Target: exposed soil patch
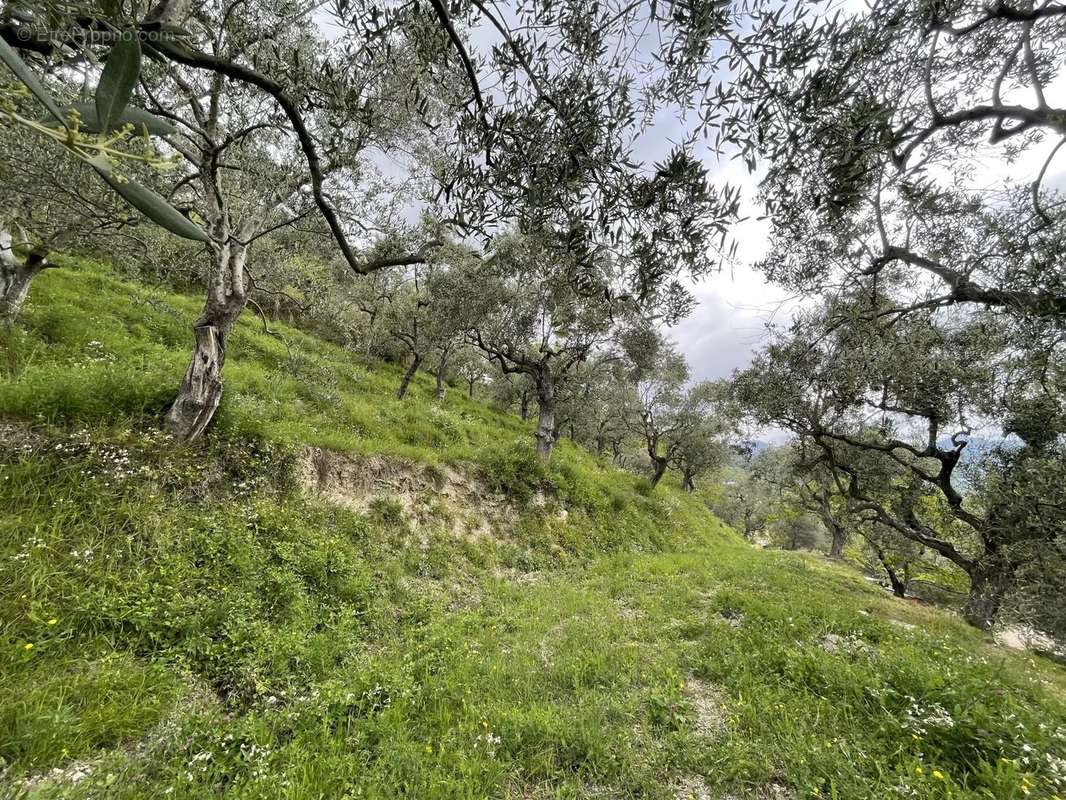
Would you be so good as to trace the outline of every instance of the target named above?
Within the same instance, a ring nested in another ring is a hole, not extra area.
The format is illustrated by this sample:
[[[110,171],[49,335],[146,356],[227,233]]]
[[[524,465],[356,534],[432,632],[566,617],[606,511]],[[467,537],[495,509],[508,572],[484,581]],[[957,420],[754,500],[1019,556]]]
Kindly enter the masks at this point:
[[[619,600],[617,601],[619,617],[627,622],[636,622],[643,618],[644,612],[638,608],[634,608],[626,604],[624,601]]]
[[[721,689],[713,684],[694,678],[689,678],[685,685],[685,692],[695,714],[695,728],[698,735],[711,737],[719,735],[726,729],[726,719],[724,710],[725,702],[725,697]]]
[[[734,628],[738,628],[742,626],[744,621],[744,613],[738,610],[726,608],[720,611],[718,617],[720,621]]]
[[[712,800],[712,796],[704,778],[697,776],[680,778],[676,783],[674,787],[675,796],[676,800]]]
[[[700,776],[692,776],[679,779],[673,786],[674,793],[676,800],[794,800],[794,795],[785,787],[777,783],[772,783],[757,787],[741,795],[734,793],[722,795],[712,793],[704,778]]]
[[[26,453],[34,451],[44,445],[47,440],[42,436],[33,431],[24,424],[10,422],[0,419],[0,448],[11,453],[17,452]]]
[[[396,503],[405,522],[413,529],[432,522],[468,539],[503,538],[517,517],[517,510],[503,496],[492,491],[483,480],[457,469],[376,456],[350,456],[308,446],[302,453],[297,465],[297,477],[301,488],[328,501],[362,513],[368,513],[381,504]]]

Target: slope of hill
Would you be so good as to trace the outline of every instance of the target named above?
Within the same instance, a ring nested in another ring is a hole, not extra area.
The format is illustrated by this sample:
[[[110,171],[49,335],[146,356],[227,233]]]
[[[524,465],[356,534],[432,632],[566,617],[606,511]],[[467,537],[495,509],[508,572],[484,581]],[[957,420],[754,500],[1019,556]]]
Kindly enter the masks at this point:
[[[400,375],[390,367],[361,368],[349,353],[296,330],[244,318],[231,342],[222,412],[205,442],[179,447],[158,430],[159,416],[184,370],[196,300],[121,281],[101,265],[73,262],[38,279],[22,321],[0,335],[0,796],[131,798],[848,798],[1055,798],[1066,793],[1066,673],[1056,665],[1002,651],[946,613],[889,597],[850,570],[810,557],[755,551],[713,517],[701,499],[664,484],[655,490],[564,442],[548,469],[537,464],[526,425],[453,392],[439,405],[421,378],[402,404],[391,397]]]

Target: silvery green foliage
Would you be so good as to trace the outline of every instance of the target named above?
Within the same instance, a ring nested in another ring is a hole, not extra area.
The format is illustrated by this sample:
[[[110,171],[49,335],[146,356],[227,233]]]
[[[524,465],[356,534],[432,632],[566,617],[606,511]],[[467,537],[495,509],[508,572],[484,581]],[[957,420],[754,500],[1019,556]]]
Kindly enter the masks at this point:
[[[140,75],[142,57],[139,33],[135,30],[116,30],[102,57],[105,61],[94,94],[93,108],[73,107],[73,114],[63,109],[50,91],[14,48],[0,38],[0,59],[48,113],[50,127],[62,128],[64,135],[56,140],[94,169],[108,186],[128,203],[164,229],[184,238],[200,241],[209,241],[202,228],[187,218],[156,192],[125,175],[116,172],[114,163],[123,153],[108,146],[108,139],[125,126],[147,137],[154,134],[173,132],[170,124],[142,110],[129,108],[129,102]]]

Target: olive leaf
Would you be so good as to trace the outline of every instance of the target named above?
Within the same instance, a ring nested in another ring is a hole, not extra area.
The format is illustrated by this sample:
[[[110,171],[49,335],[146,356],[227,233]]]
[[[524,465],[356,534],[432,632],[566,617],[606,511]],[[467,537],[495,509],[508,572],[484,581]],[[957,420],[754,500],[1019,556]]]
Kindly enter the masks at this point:
[[[127,105],[140,72],[142,55],[139,39],[134,35],[121,37],[112,48],[109,54],[96,91],[95,100],[97,118],[102,130],[111,130],[117,125],[121,116]]]
[[[94,168],[105,182],[119,195],[153,222],[180,237],[206,243],[211,241],[206,232],[183,215],[161,196],[152,190],[132,180],[126,180],[121,182],[111,175],[108,170],[94,164]]]
[[[134,106],[127,106],[119,117],[115,125],[116,128],[126,124],[132,124],[136,130],[146,129],[149,135],[160,136],[168,136],[177,133],[177,128],[169,122],[149,112]],[[81,129],[88,133],[102,133],[106,132],[100,124],[95,106],[87,103],[73,103],[72,108],[77,111],[81,119]]]
[[[66,125],[62,112],[48,91],[32,72],[14,49],[0,37],[0,58],[16,76],[59,122]]]

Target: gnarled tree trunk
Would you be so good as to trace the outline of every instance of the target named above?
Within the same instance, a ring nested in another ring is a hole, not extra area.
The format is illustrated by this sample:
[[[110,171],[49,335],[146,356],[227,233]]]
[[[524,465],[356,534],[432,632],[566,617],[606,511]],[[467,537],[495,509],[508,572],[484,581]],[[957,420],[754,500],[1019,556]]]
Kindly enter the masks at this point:
[[[18,316],[24,304],[32,281],[42,270],[51,266],[46,259],[47,252],[42,250],[33,250],[22,263],[15,257],[11,235],[6,231],[0,229],[0,323],[12,323]]]
[[[400,385],[397,390],[396,398],[402,400],[405,396],[408,390],[409,386],[421,363],[424,357],[419,353],[414,353],[412,360],[404,374]]]
[[[1014,582],[1014,575],[1011,566],[997,558],[976,563],[970,573],[970,590],[961,612],[964,619],[970,624],[983,630],[989,630],[994,623],[1006,596]]]
[[[442,349],[435,372],[436,387],[435,392],[435,396],[438,401],[444,401],[446,394],[446,385],[445,378],[447,366],[448,349]]]
[[[649,456],[652,462],[653,468],[651,479],[651,484],[653,488],[660,482],[666,471],[668,466],[668,458],[659,455],[653,451],[649,451]]]
[[[893,593],[897,597],[902,598],[906,598],[906,583],[900,579],[894,569],[885,564],[886,572],[888,576]]]
[[[820,518],[830,535],[831,539],[829,557],[835,559],[842,559],[844,548],[849,538],[847,529],[834,515],[829,496],[823,491],[818,495],[816,509]]]
[[[841,526],[830,527],[831,541],[829,553],[829,557],[835,559],[842,559],[844,547],[847,540],[846,533]]]
[[[844,548],[848,540],[848,533],[846,529],[828,509],[828,503],[823,507],[822,520],[830,534],[831,538],[829,557],[835,559],[842,559]]]
[[[903,598],[906,596],[906,582],[900,579],[896,572],[890,564],[883,550],[875,543],[871,541],[876,555],[887,575],[889,579],[893,593],[896,597]]]
[[[202,314],[194,324],[195,345],[192,359],[182,381],[178,394],[166,414],[165,426],[178,440],[189,441],[198,438],[211,422],[220,402],[223,390],[222,373],[228,336],[234,324],[247,305],[247,292],[245,268],[248,247],[231,239],[216,251],[215,273]]]
[[[556,416],[556,401],[554,389],[554,382],[550,374],[545,371],[536,376],[538,405],[538,422],[535,435],[537,440],[537,451],[540,458],[544,461],[549,460],[557,437]]]
[[[696,487],[694,481],[694,474],[688,470],[683,470],[682,475],[682,488],[687,492],[691,493],[695,491]]]

